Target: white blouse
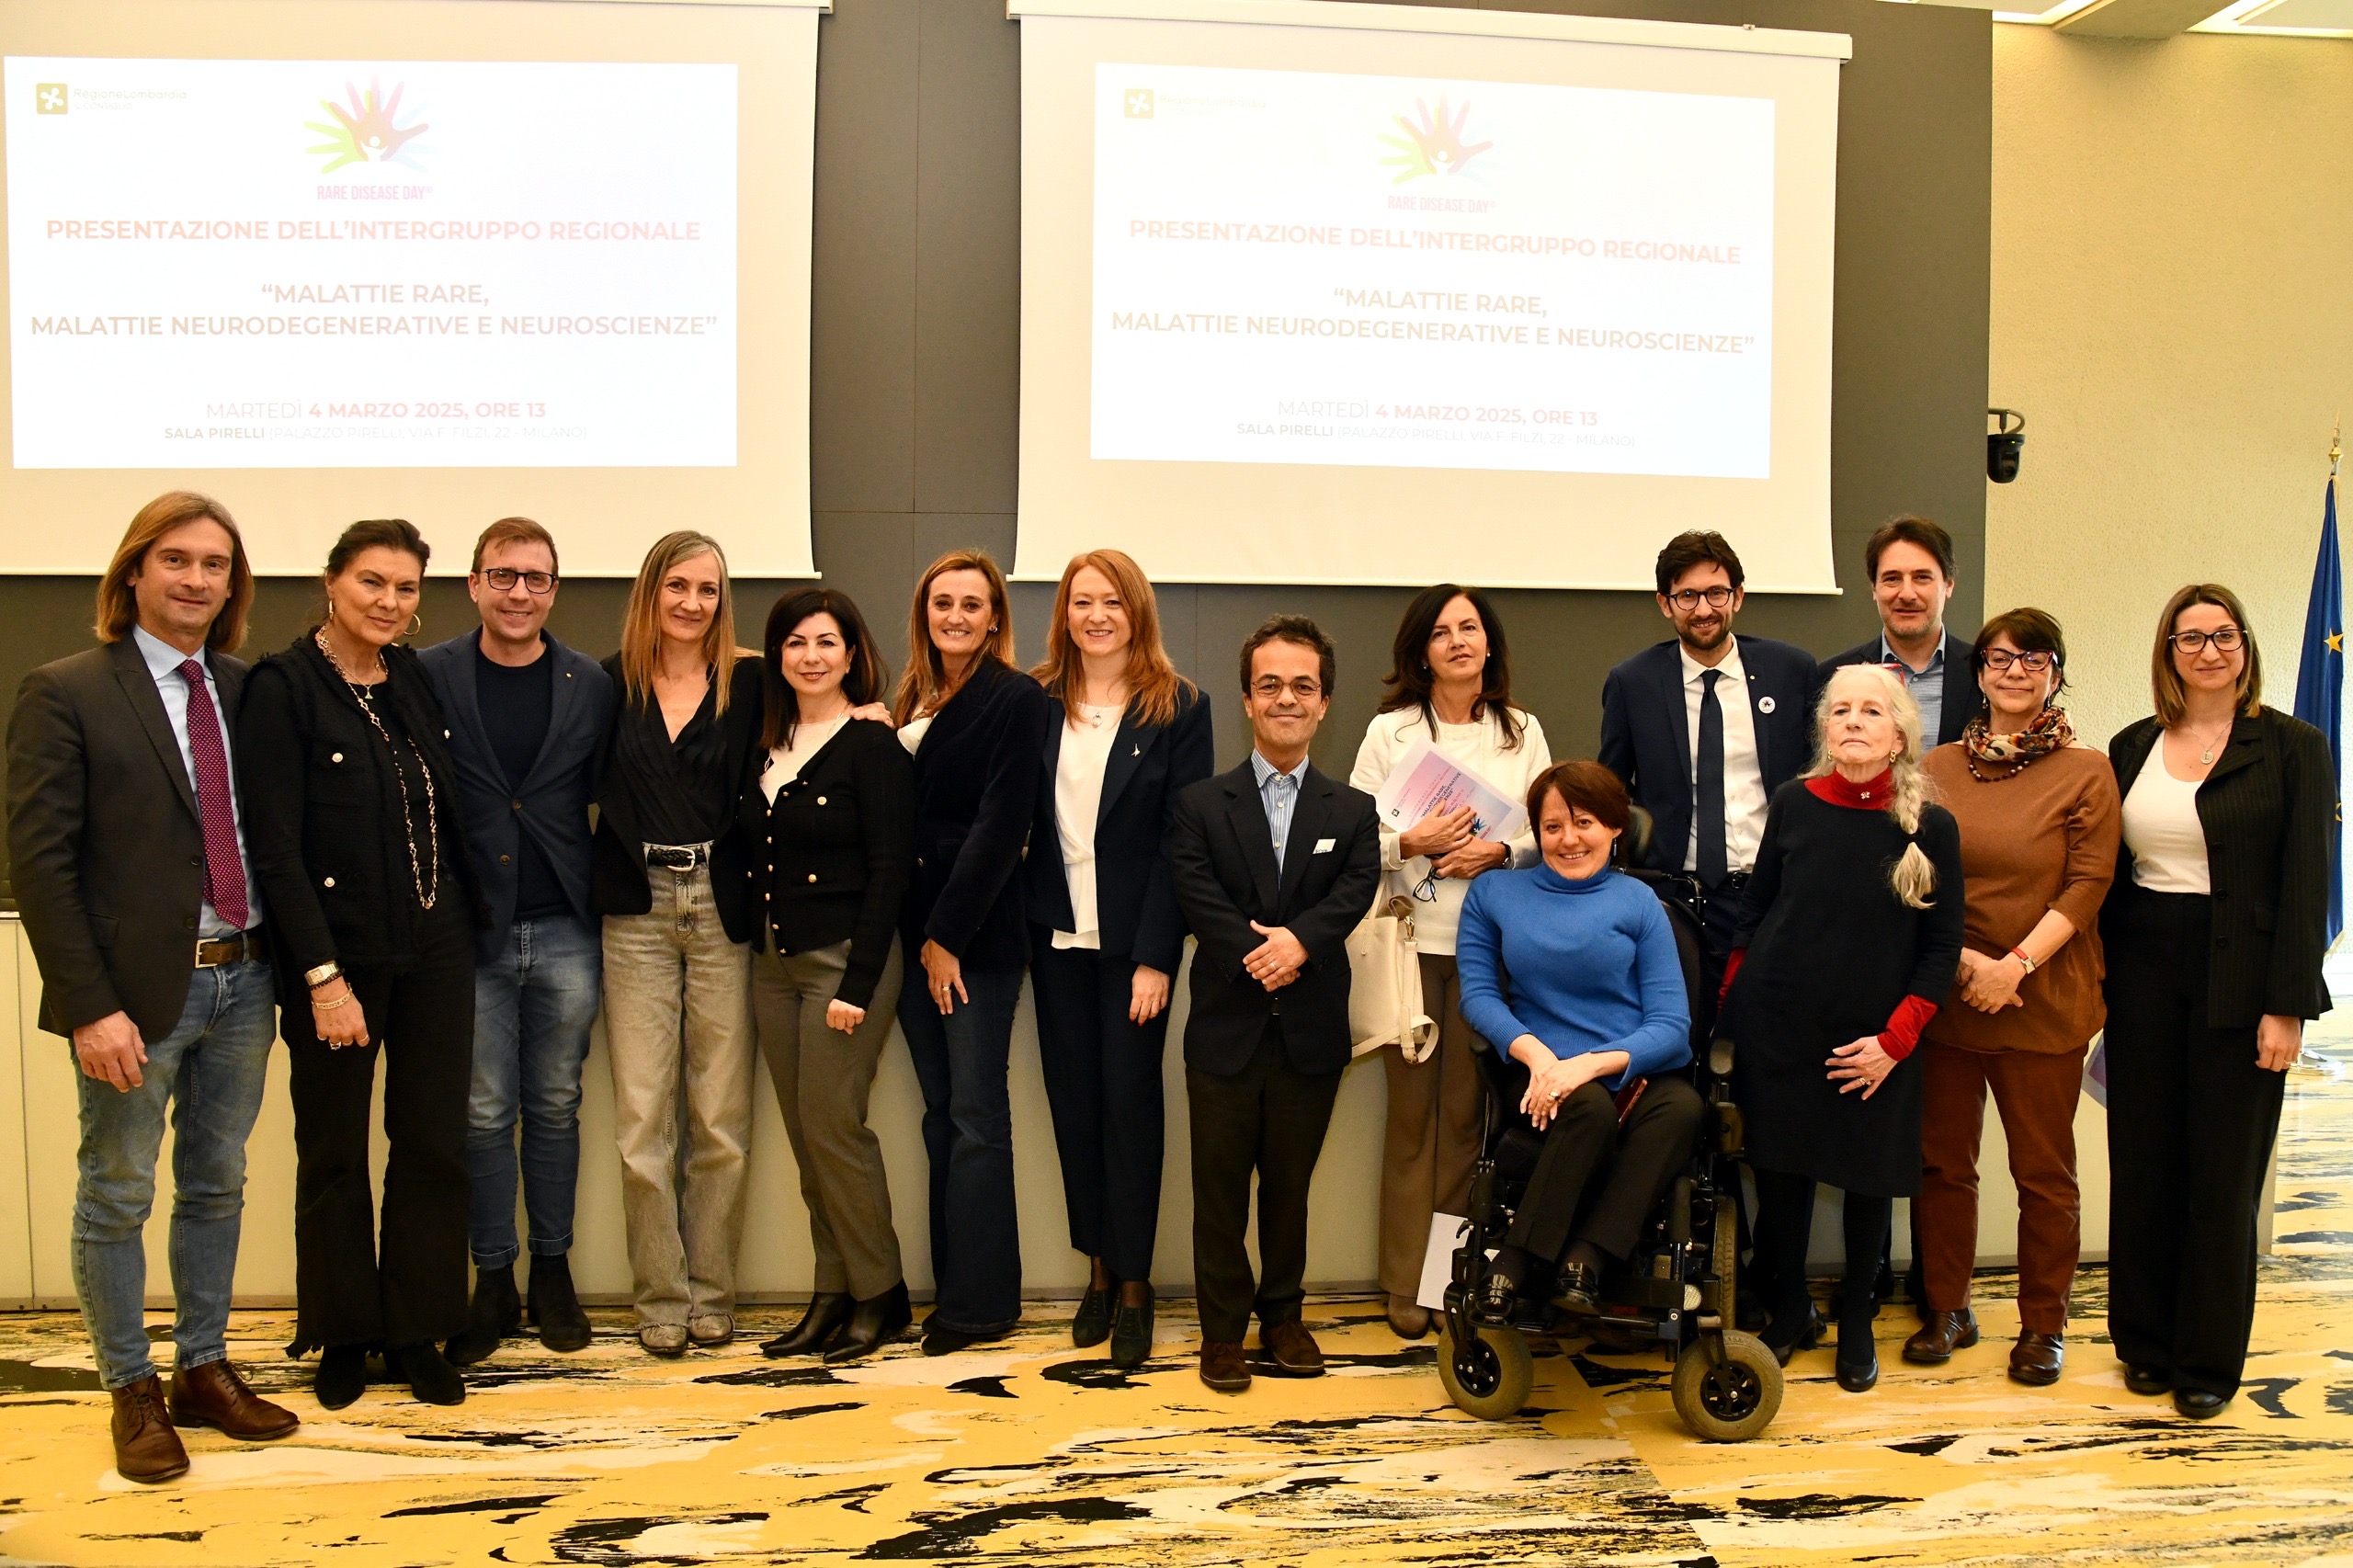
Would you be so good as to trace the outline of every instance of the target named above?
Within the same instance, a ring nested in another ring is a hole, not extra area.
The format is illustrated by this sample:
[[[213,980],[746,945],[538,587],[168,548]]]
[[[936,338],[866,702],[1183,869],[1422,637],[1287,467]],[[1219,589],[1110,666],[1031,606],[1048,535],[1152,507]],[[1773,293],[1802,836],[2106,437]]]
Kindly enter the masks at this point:
[[[910,720],[897,731],[898,739],[910,756],[914,756],[919,749],[925,735],[934,721],[936,714],[922,714]]]
[[[772,805],[780,788],[796,778],[804,764],[839,733],[848,717],[846,713],[815,724],[796,723],[790,745],[770,748],[759,782],[766,800]]]
[[[1055,813],[1074,929],[1053,932],[1053,948],[1099,949],[1100,942],[1095,836],[1110,749],[1118,733],[1124,706],[1080,704],[1078,722],[1065,724],[1060,744],[1055,778]]]
[[[2176,779],[2165,767],[2161,735],[2122,802],[2121,824],[2124,840],[2133,856],[2133,882],[2143,889],[2161,893],[2211,894],[2211,888],[2205,835],[2196,809],[2196,796],[2202,781]]]

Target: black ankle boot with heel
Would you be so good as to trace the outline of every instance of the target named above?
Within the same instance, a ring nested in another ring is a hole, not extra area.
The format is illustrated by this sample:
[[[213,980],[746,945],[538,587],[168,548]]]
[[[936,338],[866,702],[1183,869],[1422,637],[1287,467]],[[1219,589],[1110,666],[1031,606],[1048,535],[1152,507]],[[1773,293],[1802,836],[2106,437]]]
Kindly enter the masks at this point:
[[[847,1292],[821,1291],[813,1295],[801,1320],[786,1333],[763,1343],[760,1347],[765,1357],[775,1358],[820,1353],[850,1318],[856,1303]]]
[[[494,1268],[478,1268],[465,1329],[449,1340],[444,1354],[449,1364],[460,1367],[475,1364],[493,1355],[504,1338],[518,1330],[522,1317],[522,1305],[511,1264]]]

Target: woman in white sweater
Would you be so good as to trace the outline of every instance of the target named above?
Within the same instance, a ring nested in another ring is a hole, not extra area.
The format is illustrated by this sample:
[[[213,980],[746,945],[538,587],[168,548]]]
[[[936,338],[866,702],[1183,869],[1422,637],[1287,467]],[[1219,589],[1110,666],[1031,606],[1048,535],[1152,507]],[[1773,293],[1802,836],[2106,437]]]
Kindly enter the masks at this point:
[[[1432,1314],[1415,1302],[1432,1212],[1462,1213],[1479,1144],[1481,1099],[1471,1030],[1461,1017],[1455,955],[1455,927],[1472,878],[1535,855],[1533,837],[1527,834],[1506,844],[1480,837],[1468,808],[1381,832],[1385,881],[1381,899],[1401,894],[1412,900],[1427,1012],[1439,1025],[1437,1049],[1426,1062],[1411,1063],[1393,1047],[1383,1050],[1388,1101],[1381,1208],[1380,1273],[1390,1324],[1404,1338],[1427,1334]],[[1512,706],[1506,635],[1484,593],[1444,583],[1417,594],[1401,619],[1381,708],[1368,726],[1349,782],[1373,794],[1417,741],[1425,741],[1507,800],[1519,800],[1552,761],[1541,726],[1533,716]]]

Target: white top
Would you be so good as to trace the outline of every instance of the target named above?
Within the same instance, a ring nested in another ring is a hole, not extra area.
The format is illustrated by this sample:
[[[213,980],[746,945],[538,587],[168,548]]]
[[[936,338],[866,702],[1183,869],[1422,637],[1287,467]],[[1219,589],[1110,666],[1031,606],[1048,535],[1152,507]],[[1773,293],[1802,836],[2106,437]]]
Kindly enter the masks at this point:
[[[847,712],[831,720],[813,724],[803,722],[795,724],[790,745],[771,748],[758,783],[767,800],[772,805],[780,788],[796,778],[804,764],[839,732],[847,720]]]
[[[1055,813],[1074,929],[1054,931],[1051,943],[1053,949],[1100,949],[1095,836],[1108,759],[1124,706],[1080,704],[1077,722],[1066,722],[1061,738],[1055,778]]]
[[[1376,715],[1369,725],[1348,782],[1368,794],[1377,791],[1398,761],[1417,740],[1431,740],[1433,747],[1512,800],[1523,799],[1529,785],[1552,761],[1541,725],[1533,715],[1513,710],[1523,729],[1518,749],[1505,751],[1500,722],[1491,718],[1472,724],[1438,724],[1433,737],[1417,707]],[[1438,956],[1452,956],[1460,911],[1471,883],[1461,878],[1435,879],[1436,901],[1412,903],[1418,950]],[[1384,872],[1381,898],[1406,895],[1431,871],[1427,857],[1402,858],[1398,832],[1385,825],[1380,829]],[[1537,853],[1532,823],[1529,830],[1509,842],[1513,854],[1507,865],[1531,864]]]
[[[1728,869],[1740,873],[1753,869],[1765,825],[1768,801],[1761,776],[1753,710],[1736,635],[1727,635],[1727,655],[1715,668],[1721,676],[1715,690],[1723,722],[1723,792]],[[1687,708],[1687,735],[1696,808],[1699,724],[1707,669],[1678,644]],[[1699,826],[1696,811],[1682,865],[1688,871],[1698,870]]]
[[[2165,766],[2161,735],[2122,802],[2122,835],[2133,857],[2133,882],[2147,891],[2165,893],[2211,894],[2211,888],[2205,835],[2196,809],[2196,795],[2202,782],[2174,778]]]
[[[897,731],[898,737],[905,750],[913,756],[919,749],[923,739],[937,715],[928,713],[915,716]]]

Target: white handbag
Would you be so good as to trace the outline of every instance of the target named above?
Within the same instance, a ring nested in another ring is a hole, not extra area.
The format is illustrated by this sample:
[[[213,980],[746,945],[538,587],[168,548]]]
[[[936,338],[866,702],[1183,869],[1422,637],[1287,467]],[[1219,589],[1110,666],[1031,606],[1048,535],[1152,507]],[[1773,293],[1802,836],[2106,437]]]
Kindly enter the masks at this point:
[[[1361,1056],[1388,1044],[1396,1043],[1409,1063],[1426,1062],[1435,1050],[1438,1031],[1435,1021],[1426,1013],[1410,900],[1393,894],[1376,905],[1345,943],[1352,972],[1348,1008],[1354,1056]]]

